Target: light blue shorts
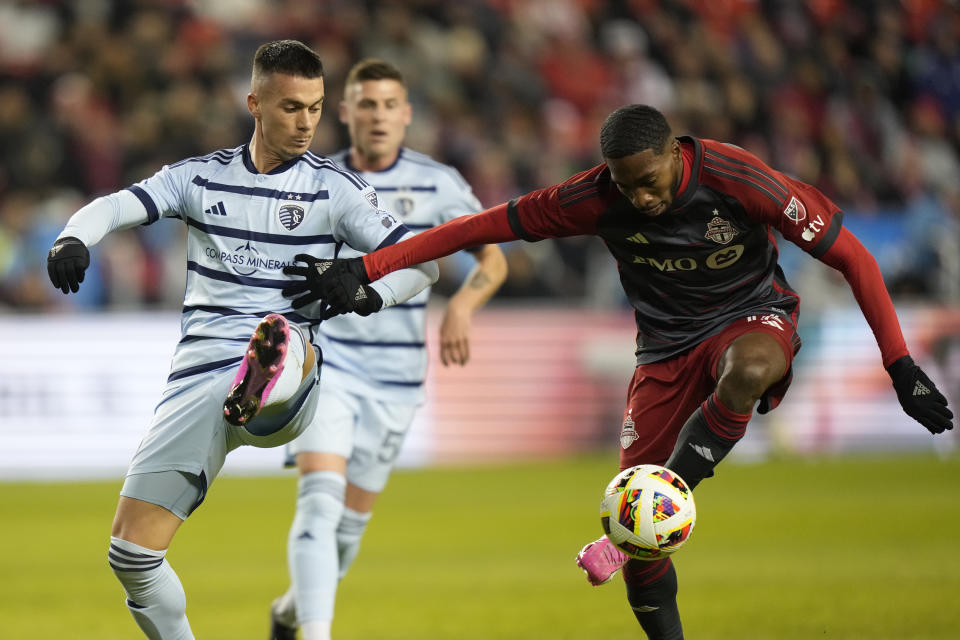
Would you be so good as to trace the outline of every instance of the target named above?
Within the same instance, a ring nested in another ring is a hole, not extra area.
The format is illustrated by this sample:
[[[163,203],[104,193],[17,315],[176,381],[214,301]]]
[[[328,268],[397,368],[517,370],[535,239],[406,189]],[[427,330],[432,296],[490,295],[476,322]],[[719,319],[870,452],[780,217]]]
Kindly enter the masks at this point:
[[[121,495],[139,499],[168,508],[171,500],[165,481],[161,483],[150,482],[151,477],[161,479],[170,476],[146,475],[131,482],[131,476],[173,471],[198,477],[202,498],[222,467],[227,453],[242,444],[237,434],[238,428],[226,422],[223,416],[223,403],[240,364],[234,364],[227,367],[168,382],[148,430],[132,459]],[[247,428],[262,433],[268,430],[276,434],[276,447],[289,442],[306,430],[316,410],[319,396],[319,369],[315,366],[312,375],[308,375],[290,400],[252,419]]]
[[[413,420],[418,405],[384,402],[336,388],[329,388],[322,385],[318,393],[320,410],[315,413],[313,421],[303,434],[288,445],[288,453],[317,452],[336,454],[347,459],[347,481],[362,489],[378,493],[383,490]]]

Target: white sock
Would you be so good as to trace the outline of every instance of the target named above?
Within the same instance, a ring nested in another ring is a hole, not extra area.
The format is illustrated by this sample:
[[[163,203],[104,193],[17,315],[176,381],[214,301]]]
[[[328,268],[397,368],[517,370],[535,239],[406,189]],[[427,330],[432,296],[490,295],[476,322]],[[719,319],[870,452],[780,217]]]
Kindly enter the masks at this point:
[[[332,620],[338,579],[339,566],[336,538],[336,530],[343,513],[346,481],[342,474],[331,471],[305,473],[300,477],[296,513],[288,538],[288,562],[296,604],[298,622],[305,630],[307,623]]]
[[[303,640],[330,640],[331,620],[314,620],[304,623],[301,627],[301,633]]]
[[[290,336],[288,342],[288,347],[283,363],[283,368],[273,387],[265,399],[264,406],[283,403],[293,397],[303,380],[303,365],[306,353],[306,341],[298,327],[290,322],[289,327]]]
[[[136,623],[150,640],[193,640],[194,638],[185,614],[186,597],[183,588],[176,574],[165,559],[165,551],[152,550],[118,538],[111,537],[109,564],[123,586],[127,596],[127,605]]]
[[[339,579],[343,578],[359,552],[360,542],[372,514],[371,512],[364,513],[345,507],[344,512],[337,529],[337,539],[339,558]]]

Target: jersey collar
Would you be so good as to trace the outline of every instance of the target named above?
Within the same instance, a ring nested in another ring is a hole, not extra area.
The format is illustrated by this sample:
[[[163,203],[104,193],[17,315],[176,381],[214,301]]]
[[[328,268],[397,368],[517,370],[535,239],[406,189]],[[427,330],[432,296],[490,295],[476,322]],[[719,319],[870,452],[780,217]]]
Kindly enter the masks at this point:
[[[394,161],[387,167],[383,169],[375,171],[361,171],[353,166],[351,160],[350,148],[347,148],[344,154],[344,161],[343,163],[346,168],[355,173],[370,173],[374,174],[379,173],[384,173],[393,169],[397,165],[404,154],[405,148],[401,146]]]
[[[688,136],[678,136],[678,140],[681,145],[681,155],[683,167],[683,174],[678,192],[672,205],[672,209],[676,210],[688,204],[695,194],[699,185],[698,177],[702,163],[702,147],[698,139]]]
[[[298,162],[309,152],[305,153],[282,163],[263,175],[274,175],[282,173],[294,166]],[[242,155],[244,165],[251,173],[260,175],[260,171],[256,167],[252,160],[249,148],[249,142],[243,146]]]

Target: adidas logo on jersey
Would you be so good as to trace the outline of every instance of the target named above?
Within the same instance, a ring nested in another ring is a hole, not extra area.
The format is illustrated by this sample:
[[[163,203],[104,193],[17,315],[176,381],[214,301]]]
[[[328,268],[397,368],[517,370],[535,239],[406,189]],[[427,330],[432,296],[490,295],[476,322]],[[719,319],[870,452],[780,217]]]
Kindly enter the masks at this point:
[[[219,201],[214,205],[204,210],[204,213],[210,215],[221,215],[226,216],[227,214],[223,202]]]
[[[923,384],[919,380],[915,382],[915,386],[912,393],[913,396],[923,396],[930,395],[931,393],[930,389]]]

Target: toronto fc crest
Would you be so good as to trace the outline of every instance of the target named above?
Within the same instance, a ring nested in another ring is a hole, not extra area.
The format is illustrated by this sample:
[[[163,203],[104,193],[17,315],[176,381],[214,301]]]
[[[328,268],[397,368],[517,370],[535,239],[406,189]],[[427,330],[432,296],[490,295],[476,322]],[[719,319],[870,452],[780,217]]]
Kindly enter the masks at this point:
[[[635,429],[635,424],[631,416],[628,415],[624,420],[620,437],[620,441],[621,447],[625,450],[635,442],[640,437]]]
[[[714,242],[724,245],[728,244],[739,234],[728,221],[716,215],[707,225],[707,231],[704,236]]]

